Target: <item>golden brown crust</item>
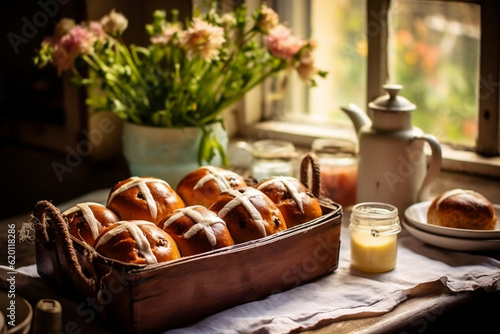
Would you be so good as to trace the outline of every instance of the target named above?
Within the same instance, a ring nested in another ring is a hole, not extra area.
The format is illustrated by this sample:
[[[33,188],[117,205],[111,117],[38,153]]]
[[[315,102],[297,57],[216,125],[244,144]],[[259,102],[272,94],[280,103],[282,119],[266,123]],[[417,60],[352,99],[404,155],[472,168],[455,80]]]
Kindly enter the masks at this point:
[[[111,189],[108,199],[107,207],[115,212],[121,220],[143,220],[150,221],[157,224],[166,216],[176,209],[186,206],[178,194],[164,181],[160,179],[149,177],[138,178],[133,177],[119,182]],[[116,191],[125,186],[131,182],[139,183],[143,181],[143,186],[147,187],[152,197],[152,201],[145,195],[138,185],[133,186],[120,192]]]
[[[240,243],[261,238],[265,236],[271,235],[287,228],[284,217],[272,200],[259,190],[252,187],[247,187],[243,188],[225,190],[209,208],[225,221],[235,243]]]
[[[97,252],[106,257],[126,263],[141,264],[150,264],[155,262],[149,261],[145,251],[141,251],[141,241],[136,239],[130,228],[124,228],[120,229],[121,225],[130,223],[138,227],[143,237],[145,237],[149,246],[148,251],[150,251],[156,260],[156,263],[164,262],[180,258],[180,253],[174,240],[165,232],[153,223],[142,221],[120,221],[106,228],[99,236],[96,240],[94,246]],[[119,229],[120,233],[115,231]]]
[[[260,190],[270,198],[276,205],[281,212],[288,228],[296,226],[322,216],[322,211],[319,201],[298,179],[291,177],[271,177],[258,183],[255,187]]]
[[[159,225],[165,231],[174,239],[182,256],[189,256],[232,245],[234,245],[234,242],[227,227],[225,222],[214,212],[200,205],[196,205],[177,210],[165,218]]]
[[[234,172],[217,167],[208,166],[204,166],[193,171],[186,175],[179,183],[176,190],[179,195],[184,201],[186,206],[201,205],[208,208],[217,198],[223,190],[231,188],[235,189],[245,187],[247,186],[244,179]]]
[[[118,221],[119,219],[115,213],[101,204],[95,203],[80,203],[73,207],[62,213],[68,223],[68,227],[69,233],[77,239],[85,242],[90,245],[93,245],[97,236],[108,226]],[[86,210],[91,210],[88,214]],[[86,216],[90,214],[91,217]]]
[[[474,191],[455,189],[443,193],[435,198],[432,202],[427,212],[427,223],[447,227],[478,230],[494,230],[497,218],[492,203],[482,195]]]

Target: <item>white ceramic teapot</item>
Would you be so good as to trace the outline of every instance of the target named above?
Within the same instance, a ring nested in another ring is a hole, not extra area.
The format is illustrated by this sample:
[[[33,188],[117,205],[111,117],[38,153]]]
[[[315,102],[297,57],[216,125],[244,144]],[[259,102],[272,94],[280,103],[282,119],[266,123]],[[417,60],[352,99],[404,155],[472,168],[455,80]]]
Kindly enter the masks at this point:
[[[347,107],[340,107],[350,117],[359,136],[359,152],[357,194],[357,202],[384,202],[396,206],[401,217],[406,208],[415,203],[428,199],[430,186],[440,172],[442,157],[440,144],[434,136],[426,134],[420,129],[412,125],[411,113],[417,107],[402,96],[398,96],[398,92],[402,89],[402,85],[384,85],[387,94],[376,99],[367,106],[373,111],[372,121],[363,110],[355,105],[351,104]],[[424,147],[425,141],[430,145],[432,153],[428,168]]]

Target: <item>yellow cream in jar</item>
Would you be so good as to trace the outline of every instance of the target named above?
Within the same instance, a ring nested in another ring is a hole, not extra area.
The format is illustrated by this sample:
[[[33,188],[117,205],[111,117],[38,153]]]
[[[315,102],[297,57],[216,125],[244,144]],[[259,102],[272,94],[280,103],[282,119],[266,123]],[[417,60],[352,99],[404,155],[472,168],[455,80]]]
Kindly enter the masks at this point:
[[[354,206],[351,216],[350,232],[351,234],[351,266],[359,270],[367,272],[386,272],[392,270],[396,266],[397,250],[397,235],[401,230],[397,210],[394,206],[382,203],[361,203]]]
[[[393,235],[378,237],[374,237],[370,235],[361,233],[351,233],[351,265],[360,270],[368,272],[383,272],[392,270],[395,267],[397,255],[397,236]]]

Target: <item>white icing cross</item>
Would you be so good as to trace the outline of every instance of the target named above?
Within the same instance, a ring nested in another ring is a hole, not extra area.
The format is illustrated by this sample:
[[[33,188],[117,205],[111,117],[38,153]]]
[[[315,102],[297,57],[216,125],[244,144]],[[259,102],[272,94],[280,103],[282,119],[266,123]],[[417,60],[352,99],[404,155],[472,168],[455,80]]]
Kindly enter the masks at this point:
[[[303,202],[300,196],[298,185],[297,187],[295,181],[297,180],[292,177],[281,176],[277,176],[270,179],[262,183],[257,189],[261,190],[262,189],[276,182],[280,182],[284,185],[288,192],[291,196],[298,206],[301,212],[304,213],[303,204]]]
[[[226,175],[233,173],[226,170],[220,170],[212,166],[204,166],[203,168],[210,172],[200,179],[194,187],[193,189],[197,189],[203,187],[206,182],[212,180],[216,183],[220,190],[223,190],[231,188],[231,184],[229,182],[226,178]]]
[[[471,190],[454,189],[447,192],[440,198],[436,204],[436,209],[439,209],[439,207],[443,201],[447,200],[446,199],[457,195],[471,193],[475,193],[475,192]]]
[[[192,236],[196,235],[199,231],[204,230],[208,240],[211,246],[215,247],[217,241],[213,230],[212,225],[220,223],[225,225],[225,222],[219,216],[215,215],[205,216],[193,209],[200,208],[207,209],[200,205],[193,205],[193,206],[184,208],[176,209],[174,214],[164,223],[163,228],[164,229],[178,219],[184,215],[190,217],[195,223],[190,229],[183,234],[186,239],[190,239]]]
[[[129,179],[130,181],[123,184],[111,194],[108,200],[108,207],[109,204],[115,196],[129,189],[137,186],[144,197],[148,206],[149,212],[154,221],[157,216],[157,211],[158,211],[156,202],[153,197],[150,190],[147,186],[147,183],[155,182],[158,183],[162,183],[168,186],[170,185],[167,182],[161,179],[153,178],[143,178],[134,176]]]
[[[151,264],[158,263],[156,256],[153,253],[151,247],[147,238],[144,233],[139,227],[141,225],[155,225],[154,223],[146,221],[140,220],[136,220],[134,221],[121,221],[117,222],[115,227],[103,234],[101,238],[95,246],[96,249],[101,245],[106,243],[113,237],[123,232],[128,230],[132,237],[135,241],[140,254],[145,258],[147,264]]]
[[[104,205],[98,203],[90,202],[86,202],[84,203],[80,203],[73,207],[63,212],[63,217],[76,212],[81,211],[86,222],[87,222],[92,234],[94,241],[98,237],[99,233],[98,226],[98,220],[96,219],[90,206],[91,205],[99,206],[104,207]]]
[[[258,196],[262,196],[264,194],[262,192],[254,188],[248,187],[249,188],[243,188],[243,194],[241,191],[242,189],[237,190],[233,189],[227,189],[222,192],[227,193],[235,197],[223,207],[219,212],[219,217],[223,218],[227,214],[234,208],[241,204],[251,216],[262,236],[266,236],[265,223],[259,211],[255,207],[249,200],[252,197]]]

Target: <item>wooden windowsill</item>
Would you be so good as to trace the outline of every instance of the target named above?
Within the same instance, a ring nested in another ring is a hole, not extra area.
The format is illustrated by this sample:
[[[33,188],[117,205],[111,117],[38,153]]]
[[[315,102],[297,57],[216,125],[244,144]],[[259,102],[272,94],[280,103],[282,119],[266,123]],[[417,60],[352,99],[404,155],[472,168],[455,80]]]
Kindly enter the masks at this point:
[[[349,127],[338,127],[313,124],[299,124],[290,122],[274,121],[267,121],[250,125],[241,137],[245,139],[257,140],[262,139],[278,139],[291,141],[296,145],[306,150],[310,148],[313,140],[319,137],[342,137],[356,140],[356,134],[353,128]],[[494,179],[500,179],[500,157],[487,157],[481,156],[474,152],[455,149],[446,145],[442,145],[443,162],[442,163],[442,170],[453,172],[490,177]]]

